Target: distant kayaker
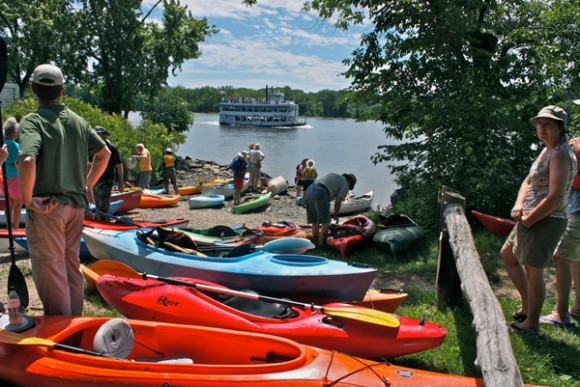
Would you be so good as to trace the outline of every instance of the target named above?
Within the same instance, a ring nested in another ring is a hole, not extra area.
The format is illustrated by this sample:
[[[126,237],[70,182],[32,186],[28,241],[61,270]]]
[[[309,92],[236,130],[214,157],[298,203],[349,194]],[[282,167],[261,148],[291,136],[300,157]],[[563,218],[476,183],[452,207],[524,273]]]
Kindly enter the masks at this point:
[[[264,160],[265,156],[261,150],[260,146],[257,142],[250,151],[248,155],[249,167],[250,180],[249,184],[251,190],[256,190],[261,177],[261,171],[262,161]]]
[[[37,66],[32,75],[30,89],[37,98],[38,107],[37,111],[26,115],[20,122],[19,182],[27,212],[26,233],[32,268],[32,276],[46,315],[58,315],[73,316],[82,314],[84,291],[84,283],[78,257],[85,210],[93,200],[93,188],[106,167],[111,153],[102,139],[85,120],[60,102],[64,91],[64,79],[60,68],[50,64]],[[88,163],[89,156],[93,156],[93,162],[89,170]]]
[[[338,221],[341,204],[346,198],[350,190],[354,189],[357,180],[354,174],[346,174],[329,173],[319,179],[308,188],[306,192],[306,197],[307,221],[312,227],[312,234],[313,242],[319,246],[326,246],[326,238],[331,220],[330,205],[331,201],[334,200],[334,211],[336,223]]]
[[[111,200],[111,193],[115,180],[115,174],[117,175],[118,183],[118,192],[124,192],[124,171],[122,162],[118,148],[108,140],[109,133],[103,126],[96,126],[95,129],[96,133],[106,142],[106,145],[111,154],[107,167],[95,185],[93,189],[95,201],[95,208],[101,213],[108,213]],[[96,219],[106,219],[106,216],[98,213],[95,216]]]
[[[297,197],[299,197],[303,196],[304,188],[304,179],[303,172],[306,167],[306,164],[308,160],[308,158],[304,158],[296,167],[295,183],[296,187]]]
[[[232,170],[234,177],[234,205],[240,204],[241,200],[241,193],[243,189],[243,186],[246,172],[249,167],[249,163],[247,162],[248,154],[246,151],[241,151],[232,161],[229,166],[230,170]]]
[[[162,177],[166,192],[168,194],[170,193],[169,188],[170,181],[174,189],[176,195],[178,194],[177,189],[177,182],[176,171],[175,167],[176,159],[171,148],[167,148],[164,152],[164,156],[158,169]]]
[[[140,174],[138,184],[141,188],[146,189],[150,189],[150,180],[152,171],[151,160],[151,156],[149,150],[145,148],[144,144],[140,143],[136,145],[136,154],[132,155],[131,157],[140,159]]]

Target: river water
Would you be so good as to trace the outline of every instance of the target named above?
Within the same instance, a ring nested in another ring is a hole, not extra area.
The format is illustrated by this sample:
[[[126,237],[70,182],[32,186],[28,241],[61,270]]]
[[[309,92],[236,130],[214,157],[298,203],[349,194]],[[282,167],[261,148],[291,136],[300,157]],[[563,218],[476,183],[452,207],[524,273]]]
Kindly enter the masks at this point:
[[[293,186],[296,165],[304,158],[314,159],[319,177],[331,172],[342,173],[355,173],[358,181],[354,193],[360,195],[372,190],[375,194],[373,207],[380,205],[381,209],[390,204],[390,196],[396,186],[385,164],[374,165],[369,158],[377,151],[377,145],[387,144],[387,140],[382,130],[382,124],[371,121],[359,122],[349,119],[308,118],[306,126],[287,128],[268,128],[219,126],[217,114],[195,114],[195,121],[188,132],[185,144],[180,145],[176,153],[181,157],[189,156],[195,159],[212,160],[220,164],[228,164],[236,154],[242,150],[248,150],[249,143],[259,143],[262,151],[266,156],[261,170],[272,177],[283,176]]]

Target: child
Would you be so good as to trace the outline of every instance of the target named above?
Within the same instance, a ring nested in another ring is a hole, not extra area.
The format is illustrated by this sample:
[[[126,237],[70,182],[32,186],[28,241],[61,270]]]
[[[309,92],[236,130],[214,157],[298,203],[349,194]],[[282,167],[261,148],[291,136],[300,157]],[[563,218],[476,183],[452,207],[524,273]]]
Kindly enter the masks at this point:
[[[247,160],[248,156],[248,153],[242,150],[232,161],[229,166],[232,171],[234,175],[234,205],[240,204],[241,200],[241,194],[243,187],[245,175],[249,167],[249,164]]]

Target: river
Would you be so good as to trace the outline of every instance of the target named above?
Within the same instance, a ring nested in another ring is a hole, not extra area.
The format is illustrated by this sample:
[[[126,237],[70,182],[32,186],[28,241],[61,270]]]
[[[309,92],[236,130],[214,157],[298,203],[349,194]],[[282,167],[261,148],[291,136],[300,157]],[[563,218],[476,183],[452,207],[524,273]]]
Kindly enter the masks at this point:
[[[387,140],[382,130],[382,124],[371,121],[359,122],[349,119],[308,118],[306,126],[287,128],[268,128],[219,126],[217,114],[195,114],[195,122],[186,133],[187,139],[176,152],[180,157],[189,156],[195,159],[212,160],[220,164],[228,164],[235,155],[242,150],[248,150],[249,143],[259,143],[262,151],[265,155],[262,171],[273,177],[284,176],[290,184],[294,184],[295,167],[304,157],[314,159],[319,177],[331,172],[342,173],[354,173],[358,181],[354,193],[360,195],[372,190],[375,194],[373,206],[383,208],[390,204],[390,196],[396,186],[385,164],[374,165],[370,159],[377,150],[378,145],[386,144]]]

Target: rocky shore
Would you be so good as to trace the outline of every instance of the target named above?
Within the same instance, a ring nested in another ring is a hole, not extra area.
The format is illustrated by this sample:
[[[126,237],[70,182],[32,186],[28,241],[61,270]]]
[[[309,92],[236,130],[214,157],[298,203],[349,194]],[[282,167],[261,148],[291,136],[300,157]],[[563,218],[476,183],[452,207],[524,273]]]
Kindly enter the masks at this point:
[[[233,214],[231,210],[233,203],[231,199],[227,200],[222,208],[194,209],[190,211],[188,200],[191,196],[187,195],[182,196],[177,206],[173,207],[148,209],[137,209],[126,215],[145,220],[158,220],[182,218],[189,219],[188,227],[211,227],[217,225],[233,225],[244,224],[249,227],[256,227],[265,222],[291,221],[300,224],[306,224],[306,210],[296,204],[296,191],[293,181],[294,176],[290,177],[283,176],[289,183],[287,191],[273,197],[268,207],[262,210],[246,214]],[[221,165],[211,161],[177,157],[176,163],[178,187],[193,186],[218,178],[231,178],[232,174],[227,165]],[[267,172],[262,174],[261,188],[265,188],[272,177]]]

